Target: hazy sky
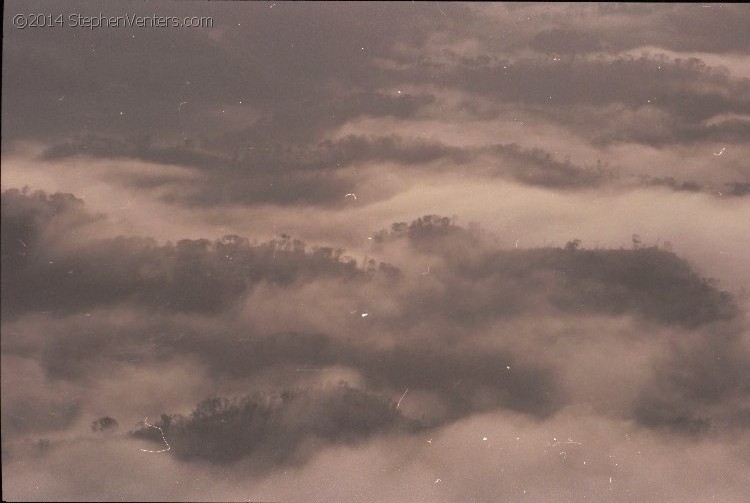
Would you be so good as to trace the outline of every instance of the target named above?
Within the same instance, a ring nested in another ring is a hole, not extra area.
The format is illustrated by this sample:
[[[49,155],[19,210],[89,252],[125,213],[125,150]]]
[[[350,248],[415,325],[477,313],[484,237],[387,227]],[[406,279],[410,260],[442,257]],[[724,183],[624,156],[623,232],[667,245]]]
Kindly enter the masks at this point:
[[[4,4],[2,100],[2,460],[3,500],[532,501],[746,501],[750,494],[750,299],[750,6],[729,4],[317,3],[254,2],[14,2]],[[209,27],[172,26],[188,17]],[[168,27],[130,25],[159,19]]]

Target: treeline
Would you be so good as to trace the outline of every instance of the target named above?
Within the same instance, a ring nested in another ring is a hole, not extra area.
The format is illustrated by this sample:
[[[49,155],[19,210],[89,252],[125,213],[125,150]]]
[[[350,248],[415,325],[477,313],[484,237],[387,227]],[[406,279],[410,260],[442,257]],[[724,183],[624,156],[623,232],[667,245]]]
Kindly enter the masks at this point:
[[[368,259],[360,265],[341,250],[329,247],[307,247],[305,243],[287,236],[258,244],[236,235],[215,240],[199,239],[161,245],[151,238],[120,237],[71,246],[65,235],[74,234],[79,226],[101,218],[87,213],[81,200],[70,195],[33,193],[12,190],[2,193],[2,312],[4,316],[31,311],[80,311],[102,305],[132,303],[153,309],[183,312],[215,313],[231,307],[261,281],[286,286],[327,277],[342,281],[365,281],[376,276],[394,282],[387,295],[398,294],[402,276],[398,267]],[[375,252],[387,256],[390,243],[405,242],[420,255],[439,258],[430,274],[442,282],[442,289],[419,288],[408,318],[443,316],[468,325],[501,316],[516,315],[549,307],[568,313],[637,314],[654,321],[691,327],[736,316],[738,311],[732,296],[695,272],[685,260],[666,250],[642,246],[634,235],[632,249],[581,249],[578,239],[558,248],[498,249],[475,225],[465,229],[446,216],[428,215],[408,223],[400,222],[371,236]]]
[[[385,250],[391,242],[406,241],[416,251],[441,257],[441,266],[431,270],[447,287],[439,298],[432,298],[428,305],[439,306],[438,311],[470,324],[498,316],[519,314],[548,305],[567,313],[638,314],[650,320],[693,327],[706,323],[734,318],[740,312],[731,294],[718,289],[715,282],[698,275],[686,260],[667,250],[641,244],[637,235],[633,235],[633,249],[580,249],[581,240],[571,240],[565,246],[528,249],[501,249],[488,243],[483,232],[474,225],[465,230],[448,217],[428,215],[411,222],[394,223],[391,228],[374,234],[373,241],[378,249]]]
[[[360,269],[355,259],[343,255],[344,250],[328,247],[308,248],[304,242],[286,236],[259,244],[250,243],[248,239],[230,235],[217,240],[187,239],[161,245],[153,239],[138,237],[119,237],[94,241],[81,246],[61,246],[49,242],[48,235],[66,227],[73,233],[77,224],[93,221],[95,217],[85,212],[82,201],[68,194],[47,195],[41,192],[27,193],[11,189],[2,194],[2,315],[28,311],[72,311],[121,302],[133,302],[156,309],[180,311],[215,312],[228,307],[255,285],[263,281],[281,285],[309,281],[319,277],[335,277],[345,281],[365,279],[377,274],[390,278],[399,276],[398,268],[369,259]]]
[[[316,443],[351,443],[379,433],[396,432],[416,432],[424,427],[419,421],[408,419],[401,415],[394,402],[378,394],[350,387],[344,382],[333,386],[286,391],[273,395],[257,395],[236,399],[211,397],[204,400],[187,416],[176,414],[162,414],[161,419],[150,426],[143,422],[138,424],[131,436],[152,441],[155,445],[154,449],[165,449],[167,444],[172,454],[181,459],[188,460],[204,459],[213,462],[230,462],[252,456],[267,469],[277,465],[305,461],[305,451],[299,447]]]

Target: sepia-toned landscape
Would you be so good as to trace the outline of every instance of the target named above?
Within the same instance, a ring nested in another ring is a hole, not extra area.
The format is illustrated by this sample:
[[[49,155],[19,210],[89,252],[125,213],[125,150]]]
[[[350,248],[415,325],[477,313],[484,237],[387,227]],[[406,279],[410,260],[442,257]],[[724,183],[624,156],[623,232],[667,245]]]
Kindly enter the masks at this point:
[[[133,2],[12,2],[5,3],[2,92],[2,500],[7,501],[315,501],[746,502],[750,496],[750,7],[745,4]],[[199,19],[204,26],[127,26],[133,16]],[[60,23],[39,27],[38,13]],[[84,17],[104,26],[78,27]]]

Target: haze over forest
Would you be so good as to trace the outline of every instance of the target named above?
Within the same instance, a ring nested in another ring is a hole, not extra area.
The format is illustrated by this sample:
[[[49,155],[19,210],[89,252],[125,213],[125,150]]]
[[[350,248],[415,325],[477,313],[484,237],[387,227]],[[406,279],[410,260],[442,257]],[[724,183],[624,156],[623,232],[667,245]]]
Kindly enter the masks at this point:
[[[750,7],[742,4],[307,3],[25,2],[6,2],[3,24],[1,267],[2,452],[3,500],[340,501],[747,501],[750,487],[750,226]],[[18,13],[211,17],[212,28],[14,28]]]

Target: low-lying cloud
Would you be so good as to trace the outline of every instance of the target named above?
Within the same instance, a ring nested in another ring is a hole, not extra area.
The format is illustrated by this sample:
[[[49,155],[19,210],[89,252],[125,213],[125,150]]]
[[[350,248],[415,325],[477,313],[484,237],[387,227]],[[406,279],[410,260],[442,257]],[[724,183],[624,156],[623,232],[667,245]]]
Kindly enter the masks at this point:
[[[361,4],[82,4],[37,3],[36,14],[211,16],[213,27],[189,29],[15,29],[12,16],[29,14],[27,4],[9,3],[3,42],[2,235],[2,462],[4,500],[485,501],[527,499],[537,501],[746,501],[750,418],[748,265],[750,80],[746,31],[750,10],[742,5],[449,4],[445,3]]]

